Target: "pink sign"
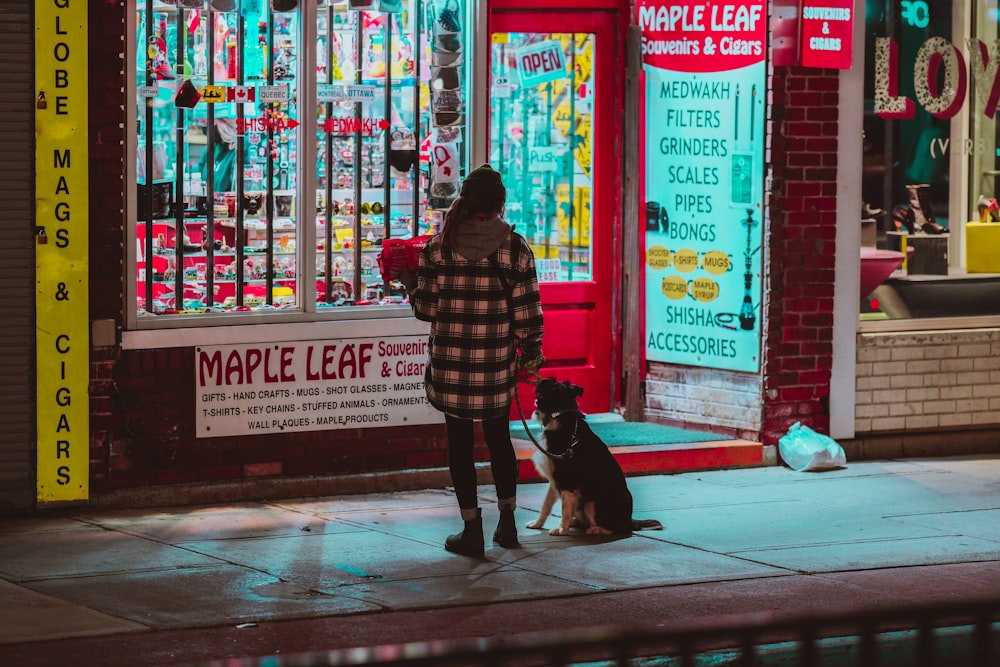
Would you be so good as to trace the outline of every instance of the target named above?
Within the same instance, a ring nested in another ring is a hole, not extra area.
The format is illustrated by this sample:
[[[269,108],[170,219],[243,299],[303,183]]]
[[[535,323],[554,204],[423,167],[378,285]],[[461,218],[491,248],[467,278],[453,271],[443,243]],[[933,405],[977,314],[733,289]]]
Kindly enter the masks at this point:
[[[852,66],[853,39],[854,0],[803,0],[801,19],[801,53],[800,64],[805,67],[847,69]]]

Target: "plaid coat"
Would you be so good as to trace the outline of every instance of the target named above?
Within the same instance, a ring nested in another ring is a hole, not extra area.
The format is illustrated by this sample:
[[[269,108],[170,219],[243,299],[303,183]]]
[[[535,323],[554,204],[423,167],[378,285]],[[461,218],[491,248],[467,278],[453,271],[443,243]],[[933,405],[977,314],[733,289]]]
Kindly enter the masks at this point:
[[[517,347],[527,350],[539,350],[543,333],[543,318],[533,253],[523,237],[512,231],[510,237],[494,254],[512,292],[515,328],[512,333],[507,299],[496,271],[488,258],[473,261],[442,247],[440,235],[433,237],[421,252],[417,284],[410,297],[416,318],[431,323],[429,343],[429,361],[425,375],[427,398],[436,409],[453,416],[477,420],[500,417],[509,414],[516,382]]]

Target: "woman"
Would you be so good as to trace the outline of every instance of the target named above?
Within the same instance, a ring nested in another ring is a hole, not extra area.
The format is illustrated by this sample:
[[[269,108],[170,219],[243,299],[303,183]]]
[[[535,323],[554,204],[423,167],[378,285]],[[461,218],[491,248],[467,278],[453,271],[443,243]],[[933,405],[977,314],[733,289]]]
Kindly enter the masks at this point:
[[[509,433],[509,416],[519,365],[537,368],[542,359],[541,346],[543,320],[533,255],[528,243],[502,219],[506,193],[500,174],[485,164],[469,173],[458,196],[445,215],[442,232],[430,240],[422,252],[415,282],[409,275],[410,299],[417,318],[431,323],[428,366],[425,378],[427,398],[434,407],[445,414],[449,446],[450,472],[464,525],[463,531],[445,539],[446,550],[469,556],[484,555],[482,517],[477,498],[477,481],[474,458],[474,421],[481,421],[484,437],[489,450],[500,515],[493,541],[506,549],[519,547],[514,516],[518,464]]]

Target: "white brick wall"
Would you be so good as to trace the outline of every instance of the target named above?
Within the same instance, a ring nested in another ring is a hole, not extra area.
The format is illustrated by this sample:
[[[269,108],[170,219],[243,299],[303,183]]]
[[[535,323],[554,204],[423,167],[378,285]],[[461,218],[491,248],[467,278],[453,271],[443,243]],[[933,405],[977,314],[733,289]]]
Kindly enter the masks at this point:
[[[962,427],[1000,425],[1000,329],[978,329],[904,333],[877,333],[859,334],[857,347],[855,432],[859,435],[893,431],[921,431]]]
[[[717,426],[745,431],[759,431],[761,427],[762,397],[761,379],[759,375],[713,369],[686,367],[674,367],[651,362],[646,381],[646,413],[649,418],[696,425]]]

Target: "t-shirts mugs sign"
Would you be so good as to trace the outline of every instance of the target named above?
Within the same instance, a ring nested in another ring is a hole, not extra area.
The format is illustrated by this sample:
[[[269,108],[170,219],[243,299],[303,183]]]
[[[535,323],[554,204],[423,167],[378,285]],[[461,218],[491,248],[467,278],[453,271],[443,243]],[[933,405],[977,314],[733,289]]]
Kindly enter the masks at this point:
[[[522,85],[526,87],[535,86],[566,77],[566,69],[564,56],[561,43],[557,40],[547,40],[519,50],[517,57],[517,65]]]
[[[852,66],[853,38],[853,12],[854,0],[804,0],[802,7],[801,26],[801,65],[806,67],[848,69]]]
[[[717,72],[744,68],[764,60],[767,19],[764,0],[747,0],[726,3],[700,0],[640,0],[638,12],[642,36],[642,57],[645,64],[662,69],[684,72]]]

